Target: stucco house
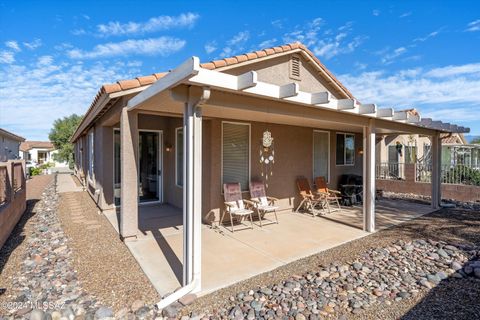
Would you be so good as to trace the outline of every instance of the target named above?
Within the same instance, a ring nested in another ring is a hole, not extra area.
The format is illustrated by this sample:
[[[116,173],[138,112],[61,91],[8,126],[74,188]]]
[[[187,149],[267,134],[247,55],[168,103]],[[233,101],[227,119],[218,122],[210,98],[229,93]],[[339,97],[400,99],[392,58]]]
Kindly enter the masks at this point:
[[[14,160],[20,158],[20,148],[19,150],[20,144],[26,139],[22,137],[15,134],[4,129],[0,128],[0,161]]]
[[[38,164],[52,163],[56,167],[63,167],[67,166],[67,163],[60,161],[56,160],[54,155],[59,152],[55,148],[52,142],[48,141],[24,141],[20,146],[20,157],[28,161],[32,161]]]
[[[192,57],[171,71],[122,81],[102,86],[72,138],[75,148],[75,172],[86,184],[87,190],[102,210],[113,210],[117,205],[121,237],[126,241],[135,241],[138,233],[139,203],[166,203],[182,209],[184,242],[183,263],[183,288],[168,297],[163,305],[190,291],[195,292],[201,289],[201,244],[202,224],[219,225],[221,213],[224,207],[223,183],[239,182],[246,198],[251,179],[266,182],[268,194],[278,198],[280,210],[293,210],[300,200],[295,182],[301,175],[311,180],[316,176],[324,176],[332,188],[336,188],[342,174],[357,174],[363,176],[363,208],[364,230],[375,231],[375,156],[376,135],[417,134],[430,137],[433,157],[432,207],[438,208],[440,204],[440,165],[441,136],[454,132],[468,132],[469,129],[420,117],[404,111],[397,112],[390,108],[380,109],[373,103],[361,102],[301,43],[294,43],[200,64],[198,57]],[[272,136],[275,147],[264,161],[263,136]]]

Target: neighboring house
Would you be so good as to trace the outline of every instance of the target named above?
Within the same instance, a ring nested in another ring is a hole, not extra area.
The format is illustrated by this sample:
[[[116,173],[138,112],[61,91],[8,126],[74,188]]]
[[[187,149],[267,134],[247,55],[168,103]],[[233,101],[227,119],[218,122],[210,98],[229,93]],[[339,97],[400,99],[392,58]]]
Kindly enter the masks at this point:
[[[21,137],[4,129],[0,128],[0,162],[10,160],[20,159],[20,152],[19,147],[21,142],[25,141],[25,138]]]
[[[38,164],[53,163],[55,167],[63,167],[67,166],[67,162],[56,161],[54,155],[59,152],[55,148],[52,142],[48,141],[25,141],[20,145],[21,157],[27,161],[32,161]]]
[[[198,276],[201,257],[201,223],[218,225],[224,206],[223,183],[239,182],[248,198],[249,180],[261,180],[268,184],[268,194],[279,199],[280,209],[290,210],[300,203],[295,179],[299,177],[325,176],[330,186],[336,189],[343,174],[363,175],[364,193],[364,230],[375,230],[375,154],[376,136],[406,134],[433,136],[432,206],[438,208],[440,204],[440,182],[439,157],[441,145],[440,134],[452,132],[469,132],[467,128],[432,121],[404,111],[396,112],[392,108],[378,109],[375,104],[360,103],[318,59],[302,44],[294,43],[201,64],[195,56],[167,73],[159,73],[102,86],[72,138],[75,152],[75,172],[86,184],[87,189],[102,210],[109,210],[120,204],[119,224],[121,237],[126,240],[135,240],[138,232],[138,203],[166,203],[183,209],[184,257],[184,283],[197,291],[201,283],[191,280]]]
[[[431,142],[429,137],[415,134],[409,135],[389,135],[377,137],[377,165],[386,164],[393,164],[397,163],[404,164],[409,164],[417,162],[429,162],[431,157],[430,148]],[[480,167],[480,146],[472,144],[468,144],[462,133],[454,133],[452,134],[446,134],[442,135],[442,165],[447,166],[460,164],[472,166],[476,168]]]

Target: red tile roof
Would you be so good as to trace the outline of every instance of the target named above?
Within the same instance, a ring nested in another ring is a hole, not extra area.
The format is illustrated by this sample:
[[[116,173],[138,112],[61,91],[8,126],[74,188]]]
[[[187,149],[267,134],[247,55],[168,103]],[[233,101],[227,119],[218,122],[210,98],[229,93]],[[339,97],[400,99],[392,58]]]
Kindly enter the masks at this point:
[[[55,150],[53,143],[49,141],[25,141],[20,144],[20,151],[28,151],[34,148],[43,149]]]
[[[308,48],[299,42],[289,44],[255,51],[244,54],[204,63],[201,63],[200,66],[205,69],[211,70],[242,63],[248,61],[253,61],[260,58],[271,56],[295,50],[299,50],[305,54],[314,61],[323,72],[328,75],[332,82],[336,84],[346,96],[352,99],[356,99],[348,90],[320,61]],[[169,72],[164,72],[162,73],[157,73],[147,76],[138,77],[134,79],[121,80],[110,84],[104,84],[99,90],[84,117],[82,122],[78,128],[86,121],[87,116],[98,102],[103,95],[110,94],[149,85],[166,75]]]

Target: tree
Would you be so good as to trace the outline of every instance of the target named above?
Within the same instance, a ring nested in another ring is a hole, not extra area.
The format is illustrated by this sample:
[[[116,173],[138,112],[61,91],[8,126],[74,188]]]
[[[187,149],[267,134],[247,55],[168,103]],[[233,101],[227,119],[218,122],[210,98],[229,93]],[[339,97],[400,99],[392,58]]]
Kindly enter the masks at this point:
[[[480,137],[476,137],[472,139],[470,143],[473,144],[480,144]]]
[[[49,138],[50,140],[58,151],[58,153],[55,160],[66,161],[71,165],[73,161],[73,144],[69,142],[73,134],[80,123],[82,119],[82,117],[76,114],[69,115],[71,116],[58,119],[54,121],[53,126],[49,134]]]

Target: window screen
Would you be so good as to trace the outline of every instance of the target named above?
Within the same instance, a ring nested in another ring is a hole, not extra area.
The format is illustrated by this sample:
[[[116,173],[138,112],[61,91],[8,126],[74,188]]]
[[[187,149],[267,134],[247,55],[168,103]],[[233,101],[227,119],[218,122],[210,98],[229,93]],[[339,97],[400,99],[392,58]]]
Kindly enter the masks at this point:
[[[319,177],[324,177],[327,181],[329,178],[329,133],[327,132],[314,131],[313,136],[313,171],[314,177],[312,178]]]
[[[250,148],[249,144],[250,136],[250,129],[249,125],[228,123],[224,121],[223,126],[223,148],[222,157],[223,183],[234,183],[238,182],[241,184],[242,190],[248,190],[249,180],[250,175],[249,168]]]

